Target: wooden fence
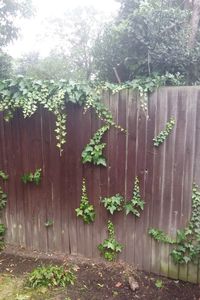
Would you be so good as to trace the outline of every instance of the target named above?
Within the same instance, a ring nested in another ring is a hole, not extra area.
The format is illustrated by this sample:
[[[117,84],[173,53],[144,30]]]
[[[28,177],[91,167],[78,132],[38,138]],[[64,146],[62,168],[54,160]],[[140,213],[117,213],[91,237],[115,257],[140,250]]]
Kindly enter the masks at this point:
[[[127,90],[111,96],[106,93],[103,97],[105,102],[110,109],[117,123],[128,130],[128,135],[112,128],[105,137],[107,145],[105,152],[108,164],[108,168],[89,165],[82,165],[81,160],[81,152],[94,132],[100,127],[101,123],[93,112],[88,112],[84,115],[81,107],[72,104],[67,107],[68,116],[67,125],[68,131],[67,142],[61,158],[56,147],[55,132],[55,121],[53,115],[44,110],[38,111],[31,119],[24,120],[20,111],[10,123],[5,123],[1,114],[0,119],[0,168],[6,171],[9,175],[9,181],[3,186],[8,195],[8,202],[4,217],[7,228],[7,242],[14,245],[47,252],[57,251],[74,255],[78,254],[91,258],[99,257],[97,246],[107,236],[106,227],[109,218],[114,222],[116,231],[117,240],[126,246],[120,255],[120,259],[140,269],[195,282],[200,281],[198,270],[198,266],[177,266],[172,263],[169,246],[160,244],[151,239],[148,234],[148,228],[153,227],[161,229],[175,237],[176,230],[187,226],[191,213],[192,182],[200,183],[200,87],[170,87],[159,89],[151,95],[149,102],[149,119],[140,108],[136,93]],[[106,210],[100,203],[100,197],[113,195],[120,192],[127,200],[131,199],[135,175],[139,177],[142,196],[145,202],[145,207],[139,219],[130,214],[126,217],[122,211],[110,218]],[[75,210],[80,204],[82,177],[86,177],[89,200],[95,206],[96,214],[96,220],[94,224],[88,225],[83,224],[82,220],[76,217]],[[175,117],[176,125],[169,137],[159,148],[154,148],[152,140],[165,126],[170,117]],[[20,179],[23,174],[34,170],[42,167],[42,181],[39,186],[23,184]],[[53,226],[48,228],[44,225],[47,220],[53,220]]]

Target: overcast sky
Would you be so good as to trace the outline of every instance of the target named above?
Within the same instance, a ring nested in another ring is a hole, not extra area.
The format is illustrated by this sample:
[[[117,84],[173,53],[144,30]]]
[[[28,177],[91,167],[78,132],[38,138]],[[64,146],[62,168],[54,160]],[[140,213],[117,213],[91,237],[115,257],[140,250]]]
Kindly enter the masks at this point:
[[[48,55],[48,45],[46,41],[40,38],[43,34],[44,20],[49,18],[62,16],[63,12],[71,8],[75,8],[77,6],[91,5],[96,9],[106,14],[106,16],[111,15],[116,13],[119,7],[119,3],[114,0],[32,0],[34,6],[36,10],[35,16],[28,20],[20,22],[21,32],[21,37],[11,45],[8,48],[8,52],[14,57],[19,57],[23,54],[29,52],[39,52],[43,56]]]

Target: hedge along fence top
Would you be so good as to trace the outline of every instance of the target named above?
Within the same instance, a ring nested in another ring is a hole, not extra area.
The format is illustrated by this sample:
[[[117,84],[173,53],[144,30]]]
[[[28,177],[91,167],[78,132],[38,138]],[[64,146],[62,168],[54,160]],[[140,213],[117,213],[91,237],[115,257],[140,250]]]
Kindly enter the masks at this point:
[[[182,83],[180,74],[174,75],[168,73],[164,76],[155,76],[152,78],[139,79],[119,85],[107,83],[95,84],[94,82],[84,83],[78,83],[62,80],[56,82],[52,80],[35,80],[21,76],[11,79],[0,81],[0,111],[4,112],[4,120],[9,121],[13,116],[14,112],[18,109],[22,110],[24,118],[32,116],[40,105],[52,112],[56,118],[56,126],[55,130],[57,142],[57,146],[59,149],[61,154],[63,150],[63,145],[65,144],[67,131],[66,124],[67,117],[65,108],[67,103],[70,102],[84,106],[84,113],[88,108],[93,108],[100,119],[104,121],[107,126],[114,126],[123,131],[121,127],[114,122],[111,112],[109,111],[101,101],[102,90],[107,90],[113,93],[118,92],[123,89],[128,88],[136,89],[139,91],[141,100],[141,105],[145,110],[147,107],[148,92],[153,90],[154,88],[168,84],[175,85],[179,85]]]

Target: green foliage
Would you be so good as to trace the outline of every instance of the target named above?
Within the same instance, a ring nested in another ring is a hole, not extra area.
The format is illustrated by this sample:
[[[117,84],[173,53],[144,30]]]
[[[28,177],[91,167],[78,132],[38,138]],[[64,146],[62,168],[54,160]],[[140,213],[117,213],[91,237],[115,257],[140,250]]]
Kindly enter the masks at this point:
[[[9,176],[2,170],[0,170],[0,176],[3,180],[7,181],[5,180],[8,180]]]
[[[7,194],[3,192],[2,188],[0,186],[0,211],[4,208],[5,208],[7,201]]]
[[[144,206],[145,202],[141,199],[140,193],[139,180],[137,176],[135,179],[133,191],[133,195],[131,200],[124,205],[125,211],[127,216],[130,213],[138,217],[140,216],[140,211],[138,210],[144,210]]]
[[[75,210],[77,215],[77,217],[81,217],[86,224],[88,224],[92,222],[94,222],[95,218],[95,213],[93,205],[90,204],[88,198],[87,194],[86,185],[85,179],[83,179],[82,186],[82,193],[81,198],[80,207]]]
[[[162,280],[158,279],[157,279],[155,283],[155,286],[160,289],[164,287],[164,284]]]
[[[28,275],[28,277],[26,281],[26,285],[29,287],[35,288],[42,287],[65,287],[71,284],[72,285],[74,284],[76,277],[73,272],[72,270],[67,270],[62,266],[55,266],[49,265],[51,266],[42,266],[37,268],[32,272]]]
[[[94,109],[97,114],[107,125],[111,125],[121,129],[121,127],[115,124],[112,115],[101,101],[101,95],[102,88],[93,85],[92,83],[88,84],[77,84],[73,82],[69,82],[65,80],[60,80],[58,83],[52,80],[48,81],[36,80],[29,79],[22,76],[17,77],[12,79],[0,81],[0,111],[4,112],[4,118],[7,122],[12,118],[16,110],[21,109],[23,113],[24,118],[31,117],[36,112],[37,108],[42,106],[54,114],[56,119],[56,128],[55,130],[56,134],[57,146],[60,150],[60,154],[62,153],[64,145],[66,141],[66,117],[67,119],[66,110],[66,103],[70,102],[75,104],[84,105],[84,111],[90,108]]]
[[[94,164],[95,165],[101,165],[106,167],[106,160],[103,156],[103,149],[105,148],[106,144],[107,143],[102,143],[101,140],[105,132],[108,131],[109,127],[107,124],[99,129],[98,130],[94,135],[92,139],[90,139],[90,142],[86,146],[82,153],[82,162],[85,163],[89,162]]]
[[[163,231],[155,229],[150,229],[149,234],[155,239],[162,242],[167,243],[174,244],[175,246],[172,251],[171,255],[175,263],[179,263],[182,264],[190,262],[197,263],[200,257],[200,193],[197,185],[194,183],[192,191],[192,215],[190,221],[188,225],[185,229],[178,230],[176,236],[176,240],[173,240],[164,233]]]
[[[172,244],[176,243],[176,241],[172,239],[168,236],[161,230],[155,229],[157,228],[150,228],[148,232],[149,232],[149,235],[155,239],[155,240],[159,242]]]
[[[36,169],[36,171],[34,173],[30,172],[32,173],[27,173],[22,176],[21,179],[24,184],[31,183],[33,182],[34,183],[37,185],[41,182],[41,174],[42,170],[40,169]]]
[[[53,220],[47,220],[44,225],[46,226],[44,227],[49,227],[53,226],[54,223]]]
[[[116,19],[103,28],[102,33],[98,36],[94,50],[94,61],[96,66],[98,79],[106,81],[117,82],[117,77],[113,69],[117,70],[121,83],[142,76],[150,76],[156,74],[164,75],[167,71],[173,74],[179,73],[183,75],[187,83],[194,83],[199,79],[200,69],[195,63],[200,61],[199,48],[200,50],[200,39],[199,28],[194,49],[188,46],[191,12],[183,8],[183,4],[177,4],[177,1],[149,0],[143,1],[127,0],[122,2],[122,6]]]
[[[101,201],[104,205],[104,206],[113,216],[113,213],[117,211],[121,211],[123,208],[124,199],[123,198],[120,194],[117,194],[111,197],[106,198],[106,197],[101,200]]]
[[[6,228],[4,224],[0,224],[0,249],[1,251],[4,247],[4,237],[6,232]]]
[[[175,125],[175,121],[172,117],[169,122],[167,122],[165,129],[165,130],[160,132],[158,136],[153,139],[154,143],[154,146],[158,147],[160,145],[164,142],[169,135],[173,129],[173,128]]]
[[[111,261],[115,260],[117,256],[117,254],[121,252],[123,248],[123,245],[122,245],[116,241],[115,236],[114,226],[112,222],[109,219],[108,224],[108,238],[104,240],[104,242],[99,245],[98,248],[99,250],[106,260]]]

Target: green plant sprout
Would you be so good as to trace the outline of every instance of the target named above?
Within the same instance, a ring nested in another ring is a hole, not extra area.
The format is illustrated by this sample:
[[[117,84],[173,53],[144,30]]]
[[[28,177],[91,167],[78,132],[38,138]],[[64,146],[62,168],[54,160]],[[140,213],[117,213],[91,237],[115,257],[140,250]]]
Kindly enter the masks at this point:
[[[134,185],[132,199],[124,205],[124,207],[126,215],[128,215],[130,213],[138,217],[140,216],[140,210],[144,211],[144,205],[145,203],[142,199],[140,195],[140,190],[139,181],[138,177],[136,177],[134,183]]]
[[[100,244],[99,244],[98,248],[101,253],[106,260],[111,261],[115,260],[117,256],[122,250],[123,249],[123,245],[122,245],[116,241],[115,236],[115,232],[113,223],[109,220],[108,223],[107,227],[108,231],[108,238],[104,240],[104,242]]]
[[[85,178],[83,178],[82,187],[82,193],[81,198],[80,207],[75,209],[77,216],[77,217],[81,217],[86,224],[91,224],[89,223],[94,222],[95,218],[95,211],[93,205],[90,204],[88,198],[87,194],[86,183]]]
[[[104,206],[110,213],[110,214],[114,215],[112,214],[117,211],[121,211],[123,208],[124,199],[123,198],[120,194],[116,194],[116,195],[110,197],[106,197],[101,200],[101,201],[104,205]]]
[[[41,181],[41,174],[42,170],[40,169],[35,169],[37,170],[34,173],[30,172],[32,173],[27,173],[22,176],[21,179],[24,184],[31,183],[33,182],[34,183],[38,186]]]
[[[8,180],[9,177],[4,171],[0,170],[0,176],[4,181]]]

